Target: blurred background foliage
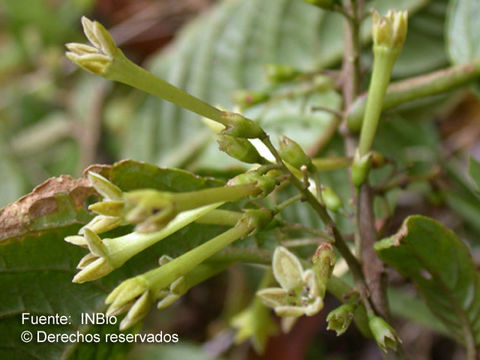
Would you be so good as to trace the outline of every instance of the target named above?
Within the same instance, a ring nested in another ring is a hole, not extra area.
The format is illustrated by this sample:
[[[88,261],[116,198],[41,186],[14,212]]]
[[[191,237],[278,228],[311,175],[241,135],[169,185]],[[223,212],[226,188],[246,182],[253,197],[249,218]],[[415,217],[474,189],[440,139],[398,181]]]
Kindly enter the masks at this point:
[[[122,158],[120,142],[116,139],[126,131],[125,127],[136,110],[139,94],[133,94],[130,101],[122,101],[132,90],[115,86],[89,74],[79,71],[64,57],[64,43],[84,40],[79,20],[82,15],[92,15],[110,28],[118,42],[135,61],[143,62],[148,55],[162,48],[172,37],[180,26],[199,12],[207,8],[211,1],[149,1],[37,0],[27,1],[1,0],[0,5],[0,170],[3,180],[0,186],[0,207],[15,200],[49,177],[64,174],[79,176],[85,167],[96,162],[110,162]]]
[[[84,14],[105,24],[128,56],[178,86],[214,104],[232,108],[231,93],[238,89],[270,90],[297,94],[250,108],[246,114],[259,120],[272,135],[286,134],[314,152],[317,138],[333,119],[332,114],[312,111],[311,106],[322,105],[339,109],[342,101],[336,90],[319,75],[301,83],[272,89],[264,77],[263,66],[270,62],[290,65],[306,72],[340,68],[343,48],[343,28],[341,18],[314,9],[300,0],[244,0],[240,1],[188,0],[27,0],[1,0],[0,8],[0,207],[15,200],[49,177],[67,173],[77,178],[88,165],[132,158],[163,166],[181,167],[200,173],[227,177],[243,169],[241,165],[220,152],[208,127],[192,119],[195,115],[121,85],[114,84],[77,69],[63,55],[65,42],[84,42],[79,19]],[[411,104],[387,115],[374,146],[386,155],[396,158],[409,175],[417,175],[435,171],[438,175],[389,194],[378,206],[378,213],[394,214],[384,228],[385,234],[393,233],[407,214],[420,213],[435,217],[473,244],[477,244],[480,233],[480,203],[465,172],[468,154],[480,157],[480,107],[477,88],[471,87]],[[474,25],[465,27],[466,11],[460,7],[469,1],[425,0],[377,0],[369,3],[381,10],[400,6],[409,9],[412,14],[407,43],[394,72],[395,79],[405,78],[478,57],[480,50],[461,43],[465,36],[479,33]],[[242,267],[234,267],[226,278],[214,279],[191,291],[184,303],[174,310],[153,314],[146,325],[158,330],[160,323],[183,329],[186,339],[203,340],[217,335],[205,348],[211,353],[222,353],[222,336],[232,339],[231,330],[219,331],[226,325],[218,317],[225,319],[245,305],[249,296],[241,296],[256,278]],[[351,336],[338,339],[322,330],[323,341],[309,347],[311,338],[324,319],[315,317],[301,322],[298,331],[302,338],[285,340],[285,336],[274,339],[268,356],[288,356],[291,360],[308,353],[311,359],[338,352],[329,359],[345,359],[342,354],[351,350],[355,359],[371,359],[368,346],[360,352],[362,340]],[[417,359],[428,359],[427,350],[435,343],[433,356],[439,359],[453,358],[455,350],[444,348],[445,339],[413,325],[405,325],[401,335],[419,349]],[[141,347],[131,354],[131,359],[182,358],[201,358],[199,348],[182,340],[183,347]],[[331,184],[347,204],[350,196],[346,172],[334,171],[323,176],[322,181]],[[294,206],[286,217],[314,226],[319,225],[317,219],[303,206]],[[343,155],[343,146],[340,137],[335,137],[319,155]],[[362,57],[367,79],[371,54],[367,45]],[[219,286],[226,290],[217,298],[204,289]],[[399,303],[396,311],[415,317],[414,311]],[[212,304],[222,309],[223,315],[216,311],[199,311]],[[365,45],[369,43],[369,25],[367,20],[363,37]],[[251,350],[240,346],[236,356],[241,358]],[[480,257],[475,247],[474,256]]]

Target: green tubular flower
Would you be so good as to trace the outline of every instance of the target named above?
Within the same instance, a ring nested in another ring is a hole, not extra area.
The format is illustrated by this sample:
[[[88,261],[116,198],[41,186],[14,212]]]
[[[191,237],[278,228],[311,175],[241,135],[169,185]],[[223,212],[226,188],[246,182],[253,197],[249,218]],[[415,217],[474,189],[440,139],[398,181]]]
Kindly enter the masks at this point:
[[[109,315],[128,311],[127,316],[129,320],[122,326],[125,328],[132,325],[141,318],[138,314],[145,316],[147,300],[143,300],[142,304],[133,316],[128,317],[136,303],[145,295],[149,302],[154,301],[161,297],[160,306],[168,305],[176,300],[178,295],[187,287],[189,281],[195,282],[202,279],[194,278],[189,280],[190,272],[216,253],[233,242],[257,230],[256,226],[263,226],[274,217],[270,211],[255,210],[246,212],[235,226],[212,239],[174,259],[165,263],[160,267],[125,281],[115,288],[106,299],[106,304],[110,305],[107,311]],[[192,272],[193,277],[199,275]]]
[[[120,82],[154,95],[200,115],[220,123],[226,127],[223,133],[234,136],[249,138],[264,138],[266,134],[257,123],[239,114],[224,111],[212,106],[159,78],[130,61],[116,45],[107,30],[99,23],[83,17],[82,22],[84,33],[93,46],[75,43],[66,44],[68,51],[65,56],[79,66],[90,72],[108,79]]]
[[[280,246],[275,249],[272,262],[273,273],[275,278],[281,287],[279,288],[268,288],[258,291],[257,294],[265,305],[274,309],[276,314],[282,317],[296,318],[303,315],[312,316],[319,312],[323,307],[323,299],[320,295],[320,289],[314,272],[310,269],[304,270],[298,258],[284,247]]]
[[[222,263],[204,263],[200,264],[191,271],[183,276],[180,277],[170,284],[168,288],[159,292],[158,299],[157,308],[160,309],[166,308],[174,303],[190,289],[194,286],[218,274],[231,264],[227,262]],[[159,265],[162,266],[173,260],[171,257],[164,255],[159,260]]]
[[[124,194],[126,212],[125,217],[126,221],[133,224],[137,224],[136,229],[137,232],[145,233],[157,231],[165,226],[181,212],[218,202],[224,202],[235,201],[250,195],[257,195],[261,190],[254,182],[249,183],[219,187],[195,191],[178,193],[166,192],[150,189],[135,190]]]
[[[75,245],[90,248],[90,253],[82,258],[77,267],[82,270],[74,277],[73,282],[81,283],[98,279],[108,274],[121,266],[128,260],[137,254],[161,240],[167,237],[222,205],[222,203],[216,203],[207,206],[181,213],[165,227],[159,231],[151,233],[145,234],[135,232],[116,238],[112,238],[100,239],[97,234],[88,227],[83,227],[83,237],[78,235],[66,237],[65,241],[69,242]]]
[[[376,132],[382,109],[384,99],[394,65],[402,49],[406,37],[408,20],[408,13],[405,11],[389,11],[386,16],[381,16],[375,11],[373,15],[372,32],[374,44],[373,45],[374,61],[365,114],[362,126],[359,145],[359,156],[363,157],[370,152]]]

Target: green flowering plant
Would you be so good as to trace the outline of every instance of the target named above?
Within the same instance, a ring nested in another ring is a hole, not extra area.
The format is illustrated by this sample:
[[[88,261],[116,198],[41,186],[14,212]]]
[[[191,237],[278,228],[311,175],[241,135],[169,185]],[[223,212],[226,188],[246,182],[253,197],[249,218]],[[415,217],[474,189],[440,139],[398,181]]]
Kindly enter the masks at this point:
[[[208,281],[228,269],[247,268],[255,274],[244,288],[235,279],[228,284],[234,289],[217,324],[230,329],[220,333],[228,345],[249,342],[257,353],[270,357],[273,337],[303,338],[304,324],[317,322],[342,337],[361,335],[375,343],[383,359],[412,359],[402,324],[407,320],[443,334],[465,347],[467,360],[477,359],[480,340],[478,321],[480,273],[462,236],[476,232],[468,227],[455,234],[438,221],[417,214],[399,220],[397,209],[403,210],[404,191],[417,192],[439,207],[446,203],[454,207],[472,228],[479,227],[470,212],[477,207],[480,164],[470,159],[471,181],[460,181],[456,163],[442,164],[442,152],[431,144],[432,130],[421,120],[412,125],[405,119],[430,110],[457,101],[452,92],[480,77],[480,62],[476,58],[433,73],[395,81],[406,68],[401,57],[412,52],[407,35],[409,15],[430,4],[398,4],[399,10],[388,9],[391,4],[350,0],[292,0],[288,6],[299,7],[306,23],[317,17],[336,24],[332,32],[322,32],[322,52],[344,49],[343,64],[333,63],[325,55],[308,68],[299,60],[304,55],[293,50],[310,41],[306,33],[292,41],[289,30],[284,35],[291,63],[275,63],[268,55],[254,67],[249,62],[264,45],[274,55],[280,40],[264,39],[243,54],[223,50],[213,54],[214,39],[205,31],[208,42],[200,42],[198,54],[184,47],[180,63],[165,61],[161,67],[172,66],[172,83],[156,69],[150,72],[129,59],[110,33],[100,22],[80,18],[88,44],[67,43],[66,58],[89,74],[142,91],[150,96],[139,108],[152,104],[162,106],[162,111],[131,113],[127,131],[108,147],[142,145],[138,157],[155,164],[128,159],[109,165],[92,165],[79,180],[66,177],[51,179],[0,212],[0,223],[5,229],[5,255],[25,238],[39,248],[55,237],[61,240],[63,259],[44,264],[38,283],[40,288],[49,272],[61,272],[59,283],[68,276],[68,291],[89,309],[103,312],[117,331],[138,332],[153,307],[160,313],[173,313],[189,301],[196,288],[208,287]],[[241,22],[255,37],[273,25],[280,7],[259,24],[246,15],[242,21],[213,17],[211,34]],[[6,282],[21,289],[28,281],[9,278],[27,276],[21,258],[4,256]],[[218,81],[227,68],[238,76],[245,66],[249,78],[233,90]],[[189,86],[188,79],[208,78],[199,67],[217,63],[219,71],[202,86]],[[250,0],[217,5],[232,10],[245,6],[270,8],[272,0],[256,3]],[[89,352],[81,345],[62,350],[66,358]],[[147,156],[151,148],[172,148],[170,155]],[[342,26],[346,35],[338,45],[328,44]],[[87,333],[101,330],[73,323],[72,328]],[[41,300],[30,305],[33,312],[47,312]],[[194,60],[200,65],[189,73],[182,65]],[[445,190],[457,182],[463,197]],[[217,96],[207,96],[206,87],[216,88]],[[176,143],[181,136],[189,139],[184,147]],[[5,316],[20,311],[11,305]],[[226,67],[222,57],[235,57]],[[419,297],[409,297],[414,284]],[[413,39],[419,24],[412,21]],[[397,233],[391,227],[404,221]],[[452,1],[452,10],[463,1]],[[398,271],[393,277],[388,265]],[[91,291],[81,298],[82,289]],[[153,124],[144,119],[155,116]]]
[[[154,242],[148,239],[143,246],[138,240],[130,251],[117,252],[123,255],[112,256],[116,250],[107,250],[108,239],[102,240],[94,231],[101,233],[119,225],[134,224],[137,234],[160,232],[185,211],[197,211],[191,222],[226,202],[238,200],[246,196],[257,198],[266,197],[282,180],[282,173],[287,175],[290,181],[302,194],[299,198],[310,203],[330,230],[336,246],[350,267],[361,294],[365,295],[367,290],[358,261],[344,242],[328,211],[337,211],[343,204],[330,186],[319,184],[316,178],[317,196],[309,190],[311,173],[314,177],[318,170],[314,162],[293,139],[283,136],[277,150],[263,129],[253,121],[238,113],[232,113],[217,109],[157,78],[130,62],[119,49],[101,24],[82,18],[84,31],[93,46],[78,44],[68,44],[67,57],[78,65],[95,74],[133,86],[165,99],[219,123],[223,129],[218,135],[219,149],[241,162],[259,164],[260,168],[233,178],[223,187],[184,193],[162,193],[155,190],[145,189],[124,193],[99,175],[90,174],[92,184],[104,198],[102,202],[91,205],[90,209],[99,214],[100,218],[91,222],[81,229],[84,239],[68,237],[67,241],[87,246],[90,251],[78,264],[81,271],[73,280],[79,282],[100,278],[120,266],[129,258]],[[226,245],[237,239],[259,231],[269,223],[275,213],[296,200],[296,198],[273,210],[248,210],[231,229],[174,260],[164,256],[160,260],[161,267],[123,282],[106,299],[109,315],[127,314],[119,327],[124,330],[143,318],[154,301],[160,300],[158,307],[163,309],[175,301],[190,288],[188,279],[205,271],[203,261]],[[284,318],[281,327],[287,333],[301,315],[313,316],[324,308],[324,298],[335,262],[335,254],[330,243],[323,243],[314,255],[312,268],[304,270],[300,260],[283,246],[276,247],[272,257],[273,274],[281,288],[262,288],[257,294],[265,306],[273,308],[277,315]],[[367,183],[373,155],[371,149],[392,69],[405,41],[407,29],[407,12],[389,11],[385,17],[373,12],[373,42],[374,62],[372,79],[359,144],[352,161],[352,182],[359,190]],[[396,350],[400,341],[393,328],[371,310],[371,304],[365,303],[369,314],[368,327],[382,351]],[[249,319],[250,311],[259,311],[258,303],[252,303],[252,310],[248,310],[233,323],[238,327],[247,326],[236,339],[240,341],[252,335],[257,351],[263,351],[269,326],[257,333]],[[354,315],[352,305],[343,305],[328,316],[329,327],[341,334],[345,332]],[[236,101],[246,107],[267,101],[269,96],[258,93],[236,93]],[[265,159],[247,139],[260,139],[274,158],[276,166]],[[203,279],[218,273],[214,267],[199,278]],[[334,2],[316,4],[323,8],[334,8]],[[298,74],[291,70],[287,78],[292,78]],[[208,207],[207,211],[197,212],[202,206]],[[155,241],[161,240],[162,236],[155,236]]]

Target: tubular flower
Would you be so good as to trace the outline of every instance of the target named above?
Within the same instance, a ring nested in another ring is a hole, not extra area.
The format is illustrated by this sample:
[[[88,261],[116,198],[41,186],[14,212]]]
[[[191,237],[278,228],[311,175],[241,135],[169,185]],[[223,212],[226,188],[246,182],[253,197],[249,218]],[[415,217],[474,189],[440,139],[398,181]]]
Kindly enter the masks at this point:
[[[161,266],[123,282],[112,291],[105,301],[109,306],[106,314],[113,315],[128,311],[127,315],[120,327],[124,329],[132,325],[146,315],[148,308],[154,300],[161,299],[159,305],[162,308],[173,303],[186,291],[192,286],[206,279],[222,269],[227,264],[215,265],[204,264],[205,260],[233,242],[252,233],[268,224],[273,217],[273,213],[265,209],[247,210],[235,226],[195,248],[170,261],[167,257],[161,259]]]
[[[91,228],[85,226],[82,230],[83,236],[76,235],[66,237],[65,241],[69,242],[76,245],[90,248],[90,253],[81,259],[77,267],[82,270],[74,277],[73,281],[81,283],[98,279],[108,274],[115,269],[121,266],[128,260],[137,254],[149,247],[209,213],[223,203],[216,203],[214,204],[187,211],[181,213],[165,227],[158,231],[146,234],[134,232],[115,238],[106,238],[102,240]]]

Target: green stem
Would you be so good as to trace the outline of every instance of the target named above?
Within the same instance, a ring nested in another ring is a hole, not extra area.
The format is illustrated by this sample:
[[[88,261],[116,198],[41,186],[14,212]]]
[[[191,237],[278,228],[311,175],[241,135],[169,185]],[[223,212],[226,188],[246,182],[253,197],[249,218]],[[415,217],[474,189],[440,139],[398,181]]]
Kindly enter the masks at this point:
[[[359,145],[360,156],[366,155],[371,149],[376,132],[382,109],[382,105],[396,59],[399,52],[382,46],[374,46],[374,61],[372,77],[369,89],[369,94],[366,107],[364,120],[362,126]]]
[[[472,81],[476,78],[480,76],[480,58],[469,63],[441,70],[420,76],[393,83],[387,88],[387,92],[382,107],[382,112],[408,102],[443,93],[456,89]],[[358,131],[361,127],[368,99],[368,94],[364,94],[358,98],[348,110],[347,119],[348,126],[351,131]]]
[[[268,137],[262,139],[262,141],[270,151],[275,158],[278,164],[283,168],[286,173],[290,175],[290,182],[298,189],[305,199],[319,216],[327,228],[330,229],[335,240],[334,244],[347,263],[353,275],[356,282],[360,283],[364,286],[363,274],[359,263],[346,244],[335,223],[328,213],[326,209],[306,187],[304,183],[297,178],[288,168],[283,161],[276,149],[273,145]]]
[[[216,108],[178,88],[142,68],[131,61],[119,50],[115,54],[113,61],[105,75],[106,78],[126,84],[143,91],[166,100],[200,115],[224,124],[223,112]]]
[[[275,212],[279,212],[286,208],[297,201],[302,199],[303,197],[302,193],[297,195],[292,197],[286,200],[279,204],[275,207]]]

